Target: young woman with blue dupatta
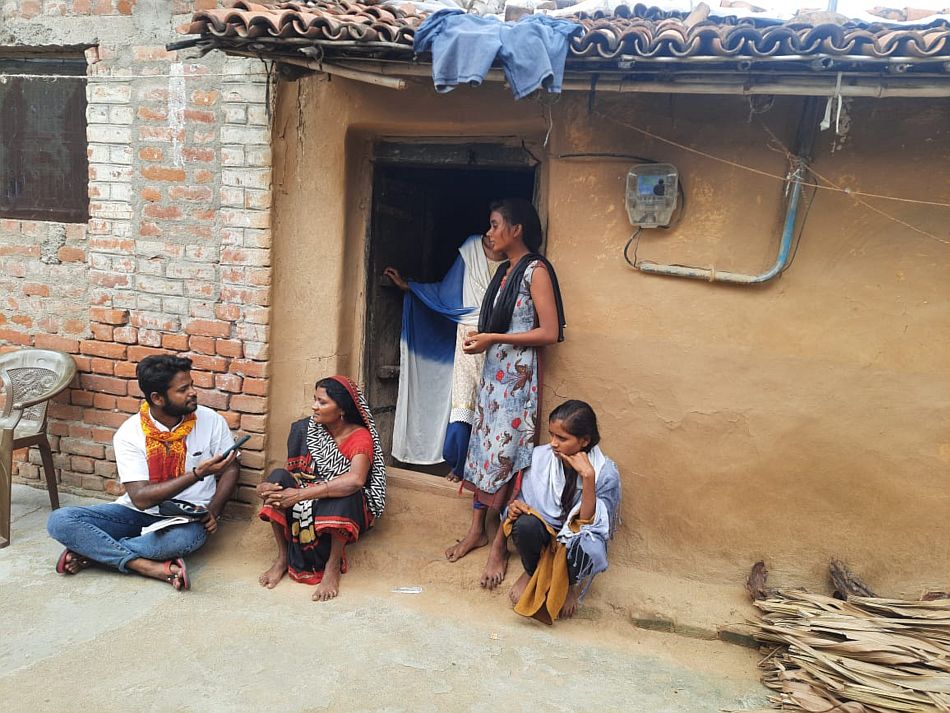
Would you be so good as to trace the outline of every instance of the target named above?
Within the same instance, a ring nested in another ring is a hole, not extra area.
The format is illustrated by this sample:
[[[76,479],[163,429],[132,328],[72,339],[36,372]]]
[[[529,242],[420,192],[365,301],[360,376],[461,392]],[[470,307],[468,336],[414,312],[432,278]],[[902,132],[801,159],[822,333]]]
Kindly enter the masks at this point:
[[[511,589],[509,596],[516,612],[549,624],[557,619],[573,617],[579,601],[587,591],[594,576],[607,569],[607,543],[612,537],[618,516],[621,494],[619,471],[613,461],[605,456],[598,445],[600,437],[595,413],[588,403],[571,399],[552,411],[549,418],[550,443],[534,448],[530,467],[524,472],[520,492],[508,507],[503,529],[513,539],[525,571]]]

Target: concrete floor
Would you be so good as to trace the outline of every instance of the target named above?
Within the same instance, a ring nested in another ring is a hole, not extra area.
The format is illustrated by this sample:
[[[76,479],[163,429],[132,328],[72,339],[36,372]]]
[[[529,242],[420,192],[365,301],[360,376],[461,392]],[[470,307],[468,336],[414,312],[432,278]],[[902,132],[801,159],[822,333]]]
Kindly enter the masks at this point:
[[[406,581],[372,557],[343,577],[341,597],[329,603],[311,603],[309,587],[286,581],[270,592],[258,586],[256,576],[269,562],[258,543],[261,523],[225,522],[214,541],[188,560],[194,589],[183,594],[160,582],[103,570],[88,570],[71,577],[56,575],[53,568],[61,547],[44,532],[49,505],[43,490],[14,486],[13,544],[0,552],[0,696],[4,713],[20,711],[266,711],[480,711],[511,710],[672,712],[739,711],[766,707],[764,691],[757,682],[756,652],[715,641],[702,641],[577,618],[548,628],[512,614],[502,595],[425,582],[421,594],[399,593],[398,587],[420,585],[410,572]],[[64,505],[95,502],[65,495]]]

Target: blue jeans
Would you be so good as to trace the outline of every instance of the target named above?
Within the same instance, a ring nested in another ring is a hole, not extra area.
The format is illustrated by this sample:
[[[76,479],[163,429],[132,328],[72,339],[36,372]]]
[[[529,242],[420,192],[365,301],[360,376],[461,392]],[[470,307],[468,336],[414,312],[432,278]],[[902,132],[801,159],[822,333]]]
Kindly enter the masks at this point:
[[[195,551],[203,545],[207,535],[201,522],[177,525],[144,535],[140,535],[142,527],[152,524],[161,518],[118,504],[103,504],[83,507],[66,507],[52,511],[47,524],[48,533],[71,551],[102,564],[114,567],[120,571],[127,572],[127,562],[139,558],[160,561],[178,558]]]

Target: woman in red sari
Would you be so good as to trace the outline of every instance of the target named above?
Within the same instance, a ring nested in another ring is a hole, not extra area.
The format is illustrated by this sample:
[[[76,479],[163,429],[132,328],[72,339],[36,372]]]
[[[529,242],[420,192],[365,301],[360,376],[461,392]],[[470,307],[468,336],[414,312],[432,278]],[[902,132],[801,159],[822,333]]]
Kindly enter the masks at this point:
[[[317,381],[314,394],[313,415],[296,422],[291,427],[286,468],[274,470],[256,489],[264,504],[259,514],[262,520],[271,522],[279,554],[271,567],[259,577],[262,586],[273,589],[287,572],[293,580],[318,585],[312,597],[315,601],[325,601],[338,595],[341,574],[347,571],[345,546],[356,541],[381,515],[385,505],[386,475],[378,434],[362,393],[350,379],[338,375]]]

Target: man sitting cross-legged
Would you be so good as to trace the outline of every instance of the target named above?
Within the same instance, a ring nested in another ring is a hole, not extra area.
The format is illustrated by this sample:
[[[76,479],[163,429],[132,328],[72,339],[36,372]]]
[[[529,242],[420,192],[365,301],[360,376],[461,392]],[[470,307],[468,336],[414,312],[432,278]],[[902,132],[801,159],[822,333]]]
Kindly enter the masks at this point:
[[[170,583],[179,591],[191,587],[183,557],[199,548],[217,528],[217,519],[236,486],[239,468],[233,452],[223,455],[234,442],[224,417],[197,403],[197,393],[191,379],[191,359],[159,354],[142,360],[135,369],[139,386],[146,399],[139,412],[120,426],[113,439],[118,475],[127,492],[114,503],[82,507],[69,507],[56,510],[49,516],[48,533],[65,546],[55,569],[62,574],[74,574],[95,562],[126,572],[131,571]],[[171,499],[208,508],[202,519],[142,534],[142,529],[159,521],[158,504]]]

